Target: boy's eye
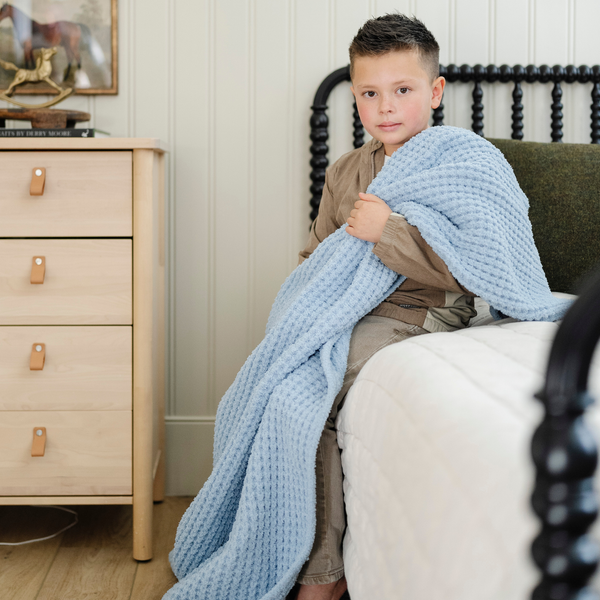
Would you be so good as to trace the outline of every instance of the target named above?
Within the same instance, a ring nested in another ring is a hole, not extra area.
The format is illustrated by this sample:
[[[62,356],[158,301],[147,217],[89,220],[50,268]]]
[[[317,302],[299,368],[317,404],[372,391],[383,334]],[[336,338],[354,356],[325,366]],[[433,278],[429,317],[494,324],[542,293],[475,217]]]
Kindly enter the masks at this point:
[[[376,96],[376,92],[372,91],[367,91],[363,93],[364,96],[369,98],[373,98]]]
[[[405,95],[409,90],[409,89],[405,87],[400,87],[402,88],[398,88],[397,93],[399,93],[401,95]]]

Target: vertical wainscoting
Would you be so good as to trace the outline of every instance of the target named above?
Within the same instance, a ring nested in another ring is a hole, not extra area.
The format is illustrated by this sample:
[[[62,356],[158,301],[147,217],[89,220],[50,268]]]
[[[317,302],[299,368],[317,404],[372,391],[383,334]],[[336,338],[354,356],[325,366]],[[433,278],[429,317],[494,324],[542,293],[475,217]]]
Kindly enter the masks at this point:
[[[211,470],[213,425],[218,403],[246,358],[262,338],[270,306],[285,278],[293,269],[308,233],[309,131],[310,104],[319,82],[332,70],[347,64],[347,47],[358,28],[367,18],[396,10],[416,15],[430,27],[440,44],[442,63],[599,64],[595,28],[600,19],[599,0],[119,0],[119,95],[69,98],[64,105],[92,113],[92,125],[118,136],[157,136],[168,142],[173,150],[167,157],[168,263],[167,494],[195,494]],[[330,99],[330,162],[352,149],[350,85],[337,88]],[[565,142],[589,142],[589,110],[591,86],[564,86]],[[524,83],[525,140],[550,141],[550,83],[534,90]],[[510,138],[510,110],[512,86],[484,86],[485,135]],[[471,86],[453,83],[445,94],[446,124],[470,127]]]

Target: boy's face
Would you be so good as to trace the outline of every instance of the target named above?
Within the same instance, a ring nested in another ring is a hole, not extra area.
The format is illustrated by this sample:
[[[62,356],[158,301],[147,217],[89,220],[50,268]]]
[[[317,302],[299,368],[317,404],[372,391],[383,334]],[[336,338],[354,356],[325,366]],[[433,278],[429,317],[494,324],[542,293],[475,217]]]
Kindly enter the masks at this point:
[[[364,127],[370,135],[384,144],[386,155],[390,155],[412,137],[428,127],[431,109],[439,106],[445,84],[444,77],[439,77],[432,82],[429,75],[425,70],[417,53],[410,51],[394,51],[378,56],[366,56],[356,58],[353,66],[352,91],[355,96],[358,110]]]

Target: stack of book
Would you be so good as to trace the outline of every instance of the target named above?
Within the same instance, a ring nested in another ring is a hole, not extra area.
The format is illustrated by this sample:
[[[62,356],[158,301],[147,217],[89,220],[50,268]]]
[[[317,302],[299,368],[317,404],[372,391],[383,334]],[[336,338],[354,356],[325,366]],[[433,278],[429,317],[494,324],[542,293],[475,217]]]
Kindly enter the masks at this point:
[[[52,129],[21,128],[11,129],[0,127],[0,138],[13,137],[29,137],[33,138],[64,137],[109,137],[109,133],[93,128],[74,128]]]

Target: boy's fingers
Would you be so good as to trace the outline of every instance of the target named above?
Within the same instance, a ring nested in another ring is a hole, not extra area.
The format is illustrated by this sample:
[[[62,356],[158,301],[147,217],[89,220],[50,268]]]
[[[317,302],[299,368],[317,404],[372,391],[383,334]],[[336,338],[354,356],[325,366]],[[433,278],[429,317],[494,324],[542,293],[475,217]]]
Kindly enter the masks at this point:
[[[360,193],[359,195],[364,201],[373,202],[378,202],[382,203],[383,201],[378,197],[372,194],[364,194]]]
[[[355,237],[357,237],[354,234],[354,228],[352,226],[348,225],[346,229],[346,233]]]

